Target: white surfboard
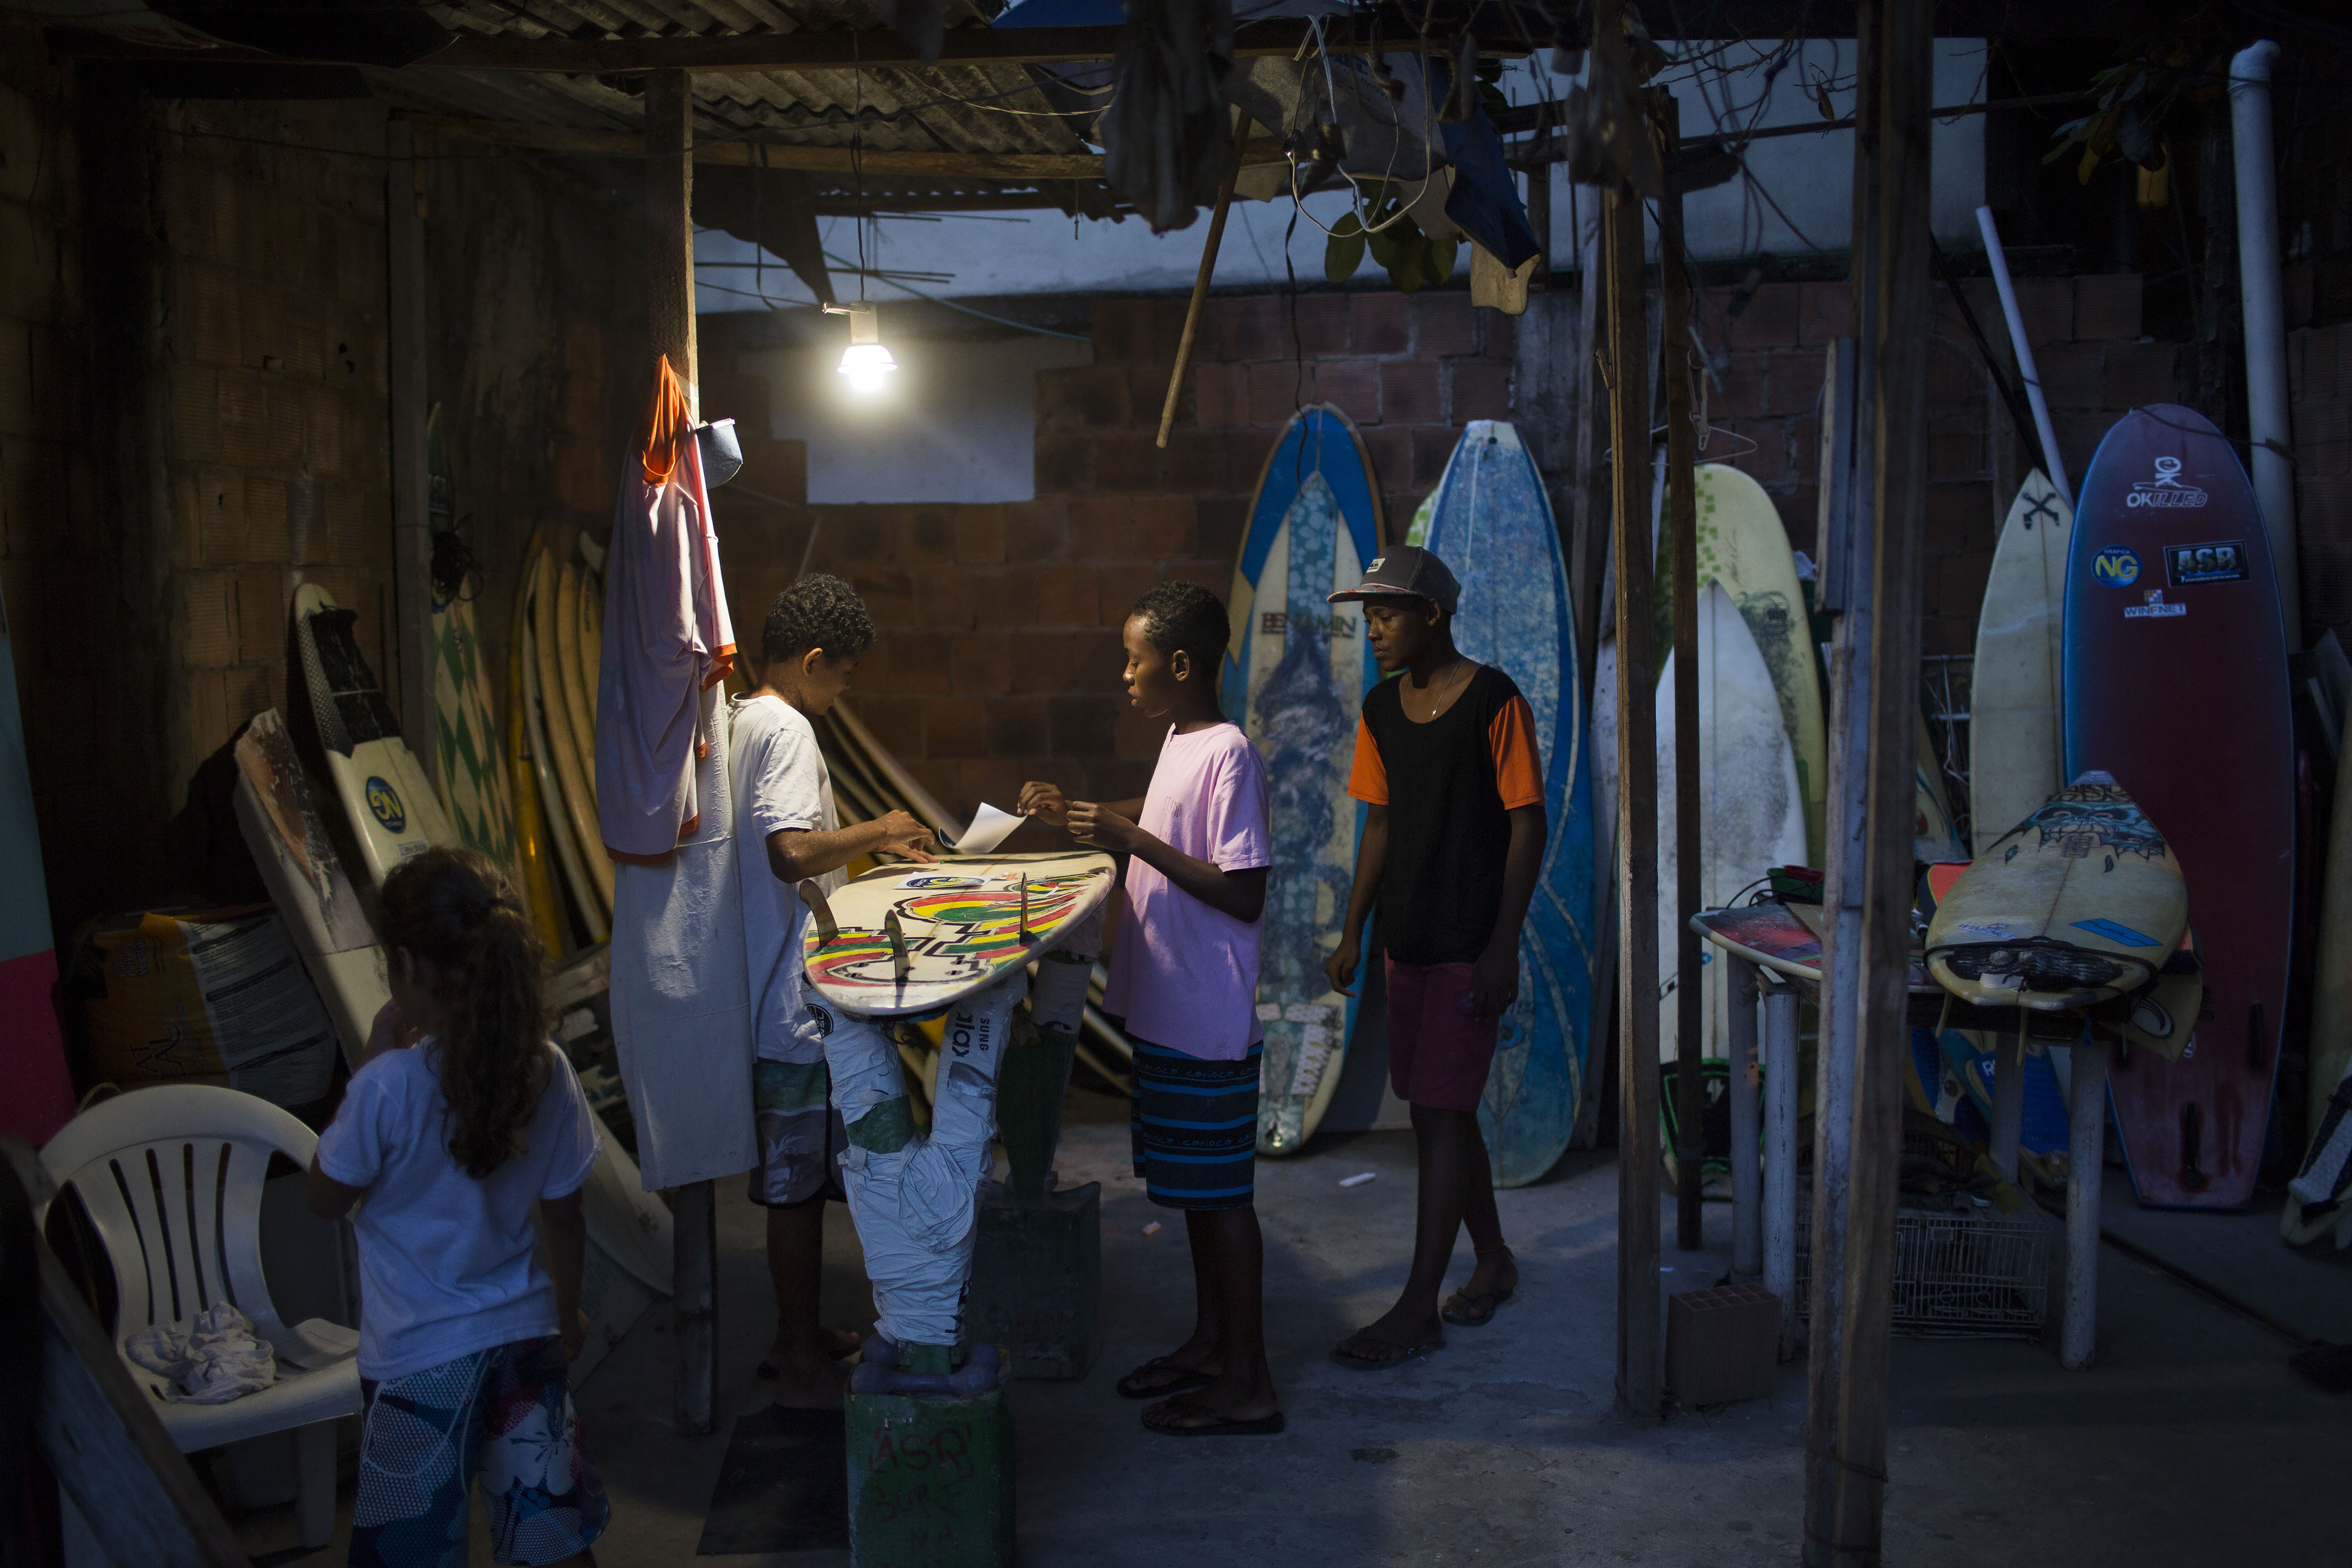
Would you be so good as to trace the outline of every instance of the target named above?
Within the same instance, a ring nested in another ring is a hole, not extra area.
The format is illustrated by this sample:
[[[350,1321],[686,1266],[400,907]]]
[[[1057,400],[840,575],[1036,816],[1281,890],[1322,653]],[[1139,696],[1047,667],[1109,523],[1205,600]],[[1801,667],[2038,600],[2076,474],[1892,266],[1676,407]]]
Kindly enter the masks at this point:
[[[1739,611],[1719,582],[1710,579],[1699,594],[1697,632],[1701,842],[1700,908],[1723,908],[1776,865],[1802,863],[1806,850],[1803,802],[1795,759],[1771,671]],[[1675,1061],[1679,976],[1675,969],[1679,924],[1676,915],[1675,771],[1675,663],[1668,655],[1655,697],[1660,833],[1658,850],[1661,1061]],[[1727,1000],[1724,965],[1708,962],[1703,968],[1706,1001],[1701,1057],[1721,1059],[1727,1055]]]
[[[2006,517],[1995,550],[1982,603],[1974,654],[1969,710],[1971,837],[1979,856],[2037,810],[2063,787],[2061,685],[2064,581],[2072,529],[2072,509],[2038,468],[2028,475]]]
[[[458,843],[428,774],[404,739],[377,676],[366,662],[352,631],[355,613],[340,608],[322,585],[308,582],[296,589],[292,609],[300,675],[307,686],[318,735],[339,805],[361,850],[367,879],[377,887],[399,862],[435,843]]]

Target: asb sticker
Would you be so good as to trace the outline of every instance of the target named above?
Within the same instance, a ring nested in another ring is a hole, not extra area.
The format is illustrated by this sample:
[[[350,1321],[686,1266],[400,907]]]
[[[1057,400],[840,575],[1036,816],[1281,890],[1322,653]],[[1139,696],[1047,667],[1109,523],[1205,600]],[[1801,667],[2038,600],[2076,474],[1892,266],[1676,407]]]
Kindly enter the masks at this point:
[[[2232,540],[2194,545],[2169,546],[2165,549],[2168,575],[2172,586],[2238,580],[2249,576],[2243,542]]]
[[[2109,587],[2126,588],[2136,582],[2141,574],[2142,563],[2137,551],[2120,545],[2104,548],[2094,556],[2090,570],[2095,580]]]
[[[404,831],[406,823],[404,809],[399,796],[390,783],[379,776],[372,776],[365,781],[364,797],[371,812],[388,831],[397,834]]]

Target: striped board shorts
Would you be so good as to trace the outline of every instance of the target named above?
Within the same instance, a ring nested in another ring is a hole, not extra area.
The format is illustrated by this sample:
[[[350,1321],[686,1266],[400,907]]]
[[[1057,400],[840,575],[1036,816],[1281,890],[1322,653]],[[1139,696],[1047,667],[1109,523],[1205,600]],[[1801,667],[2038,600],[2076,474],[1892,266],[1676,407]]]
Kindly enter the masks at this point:
[[[1145,1181],[1147,1196],[1153,1204],[1173,1208],[1209,1211],[1248,1207],[1254,1200],[1255,1153],[1263,1047],[1255,1043],[1242,1060],[1202,1059],[1129,1035],[1135,1050],[1130,1124],[1134,1175]]]

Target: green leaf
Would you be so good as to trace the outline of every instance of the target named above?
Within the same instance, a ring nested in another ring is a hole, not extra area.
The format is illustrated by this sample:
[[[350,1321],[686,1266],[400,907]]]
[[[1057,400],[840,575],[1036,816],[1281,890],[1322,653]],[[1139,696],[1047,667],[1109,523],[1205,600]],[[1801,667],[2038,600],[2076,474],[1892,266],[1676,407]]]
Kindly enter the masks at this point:
[[[1324,267],[1327,280],[1334,284],[1343,284],[1354,276],[1365,256],[1368,244],[1359,225],[1351,232],[1338,232],[1342,225],[1335,225],[1335,231],[1327,241]],[[1342,225],[1354,225],[1351,214]]]
[[[1457,239],[1433,239],[1427,243],[1423,263],[1423,270],[1429,282],[1442,284],[1453,277],[1460,243]]]
[[[1420,233],[1409,217],[1376,229],[1370,234],[1368,242],[1370,254],[1379,264],[1394,273],[1405,250],[1404,241],[1408,235],[1417,240]]]

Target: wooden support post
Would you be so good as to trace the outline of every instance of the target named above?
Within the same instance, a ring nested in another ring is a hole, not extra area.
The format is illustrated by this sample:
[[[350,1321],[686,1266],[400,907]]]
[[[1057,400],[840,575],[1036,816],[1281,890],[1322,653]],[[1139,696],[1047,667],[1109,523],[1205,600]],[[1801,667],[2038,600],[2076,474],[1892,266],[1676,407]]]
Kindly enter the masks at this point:
[[[654,356],[665,356],[683,384],[689,408],[698,419],[693,242],[692,190],[693,102],[690,76],[683,70],[662,70],[649,75],[645,90],[645,191],[647,230],[646,297],[651,354],[644,371],[650,381]],[[716,1400],[715,1195],[708,1179],[674,1188],[674,1320],[677,1362],[674,1408],[676,1425],[682,1433],[703,1434],[714,1431]]]
[[[1726,954],[1721,956],[1727,962],[1728,1087],[1733,1197],[1733,1271],[1751,1277],[1763,1271],[1763,1256],[1759,1155],[1760,1145],[1759,1108],[1757,1075],[1758,967],[1750,961]]]
[[[1775,981],[1765,1000],[1764,1056],[1766,1117],[1763,1281],[1781,1302],[1780,1358],[1790,1359],[1797,1349],[1798,1304],[1795,1285],[1797,1195],[1796,1175],[1799,1126],[1799,997],[1792,985]]]
[[[394,120],[386,127],[388,170],[385,196],[387,245],[387,363],[397,653],[398,666],[392,682],[404,733],[420,758],[431,757],[434,739],[427,426],[429,398],[425,352],[424,224],[411,125]]]
[[[1553,208],[1551,195],[1551,170],[1548,166],[1528,170],[1526,205],[1528,218],[1538,246],[1538,262],[1529,281],[1530,290],[1541,290],[1550,287],[1553,267]]]
[[[1168,387],[1155,445],[1165,449],[1180,398],[1181,389],[1215,265],[1241,163],[1244,120],[1234,128],[1233,149],[1215,202]]]
[[[1675,790],[1673,830],[1676,850],[1675,975],[1676,1004],[1675,1145],[1678,1246],[1685,1251],[1703,1247],[1706,989],[1702,973],[1702,941],[1689,922],[1700,906],[1703,862],[1696,549],[1695,441],[1690,376],[1690,284],[1685,263],[1681,198],[1669,175],[1666,191],[1658,203],[1661,267],[1661,366],[1666,410],[1668,505],[1665,552],[1669,553],[1673,625]],[[1654,124],[1665,166],[1679,141],[1679,114],[1671,90],[1654,89]]]
[[[1571,499],[1569,567],[1571,601],[1580,660],[1580,690],[1589,690],[1595,675],[1608,532],[1599,500],[1598,435],[1610,415],[1596,395],[1595,368],[1603,348],[1601,307],[1604,287],[1600,193],[1588,186],[1582,201],[1571,201],[1578,253],[1577,423],[1574,451],[1575,488]],[[1605,973],[1595,976],[1595,995],[1606,998],[1614,981],[1613,956]],[[1592,701],[1614,700],[1606,694],[1592,693]],[[1610,946],[1610,933],[1602,934],[1600,946]]]
[[[2086,1371],[2095,1359],[2098,1253],[2100,1236],[2109,1044],[2086,1030],[2085,1037],[2073,1048],[2069,1090],[2070,1130],[2066,1218],[2066,1263],[2060,1357],[2063,1368]]]
[[[1873,0],[1859,7],[1855,204],[1856,296],[1868,292],[1868,309],[1857,311],[1871,392],[1859,407],[1869,423],[1874,544],[1868,750],[1848,767],[1868,778],[1859,865],[1850,857],[1843,870],[1862,880],[1860,946],[1829,954],[1832,965],[1859,969],[1841,1329],[1834,1439],[1828,1452],[1810,1448],[1805,1563],[1829,1568],[1877,1568],[1882,1557],[1893,1274],[1906,1059],[1908,1055],[1907,976],[1914,883],[1915,757],[1920,629],[1918,571],[1924,516],[1926,346],[1933,329],[1929,189],[1933,16],[1927,7]],[[1833,1496],[1828,1510],[1814,1508],[1824,1489]]]
[[[1620,743],[1619,848],[1621,973],[1617,1398],[1621,1409],[1639,1419],[1660,1414],[1663,1375],[1658,1261],[1659,1084],[1656,835],[1656,785],[1651,558],[1648,549],[1650,402],[1644,279],[1644,203],[1630,187],[1629,171],[1620,170],[1622,183],[1604,196],[1615,594],[1619,663],[1616,692]],[[1617,0],[1594,0],[1595,47],[1622,57],[1624,36]],[[1629,126],[1641,124],[1640,104],[1630,99],[1620,106]]]

